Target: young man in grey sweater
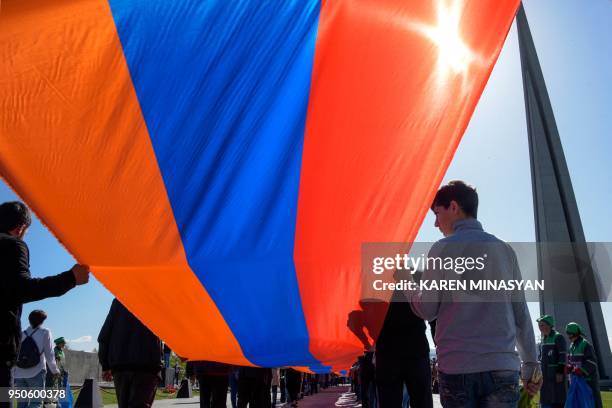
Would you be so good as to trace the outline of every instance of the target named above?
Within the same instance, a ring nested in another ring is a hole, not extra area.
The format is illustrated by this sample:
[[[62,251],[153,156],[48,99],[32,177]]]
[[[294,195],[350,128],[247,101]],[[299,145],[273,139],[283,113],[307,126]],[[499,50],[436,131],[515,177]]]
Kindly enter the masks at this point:
[[[430,287],[425,290],[406,291],[414,313],[427,321],[437,320],[435,340],[437,352],[441,403],[445,407],[516,407],[519,399],[519,375],[529,394],[535,394],[541,385],[534,333],[529,313],[523,294],[481,290],[472,291],[438,290]],[[429,264],[423,273],[422,282],[462,281],[467,283],[488,280],[509,280],[520,279],[520,273],[514,251],[505,243],[494,236],[485,232],[477,218],[478,197],[474,188],[460,181],[453,181],[439,190],[431,207],[436,216],[435,225],[446,237],[434,244],[428,255]],[[442,267],[442,263],[434,260],[456,260],[455,269]],[[465,260],[472,258],[469,269]]]

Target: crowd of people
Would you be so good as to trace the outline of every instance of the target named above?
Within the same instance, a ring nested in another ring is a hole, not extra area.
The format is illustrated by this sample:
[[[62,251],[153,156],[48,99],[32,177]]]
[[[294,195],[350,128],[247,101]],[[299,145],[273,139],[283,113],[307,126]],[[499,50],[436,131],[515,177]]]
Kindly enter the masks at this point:
[[[205,407],[226,407],[227,394],[229,389],[232,408],[241,407],[258,407],[267,408],[276,407],[278,403],[282,404],[287,403],[291,406],[297,406],[298,401],[306,396],[317,394],[322,387],[324,389],[337,384],[338,375],[333,374],[318,374],[302,373],[289,367],[280,368],[237,367],[224,364],[205,361],[194,361],[187,363],[186,375],[200,391],[200,406]]]
[[[2,277],[0,289],[0,388],[12,387],[15,379],[18,384],[45,384],[47,373],[47,363],[50,368],[50,374],[61,374],[55,358],[51,353],[50,331],[40,328],[46,317],[43,311],[32,312],[29,317],[30,327],[23,331],[21,324],[23,304],[47,298],[61,296],[76,286],[88,283],[90,271],[88,266],[76,264],[70,270],[57,275],[43,278],[33,278],[30,273],[29,250],[24,239],[32,221],[29,209],[22,202],[8,202],[0,205],[0,258],[2,262]],[[33,358],[27,363],[19,360],[32,343],[38,348],[38,359]],[[0,408],[10,408],[12,403],[0,400]],[[41,405],[42,401],[33,401],[33,407]]]
[[[157,387],[162,379],[162,369],[169,366],[171,350],[115,298],[98,337],[99,348],[98,355],[102,369],[103,380],[114,382],[119,407],[148,407],[152,405]],[[277,406],[277,401],[294,406],[305,396],[318,393],[320,388],[326,388],[337,382],[337,376],[333,374],[306,374],[288,367],[277,368],[239,367],[212,361],[186,361],[185,377],[200,390],[200,406],[210,408],[225,407],[229,390],[232,408],[269,408]]]
[[[561,408],[565,406],[567,395],[568,378],[572,376],[583,378],[591,389],[595,408],[602,408],[602,402],[599,384],[599,375],[594,348],[584,336],[584,330],[578,323],[572,322],[566,325],[565,332],[569,341],[569,349],[563,335],[556,330],[554,317],[550,315],[544,315],[536,320],[542,336],[540,347],[540,359],[543,376],[543,383],[540,395],[540,404],[546,408]]]
[[[526,395],[533,396],[540,391],[541,407],[564,407],[568,379],[582,377],[591,388],[595,407],[601,407],[597,362],[593,348],[584,336],[584,332],[578,323],[569,323],[565,329],[572,346],[566,349],[563,337],[553,329],[554,319],[546,314],[537,320],[542,336],[539,356],[532,324],[524,295],[502,302],[497,295],[494,302],[458,301],[450,291],[432,289],[393,292],[379,336],[371,342],[364,332],[377,333],[369,309],[378,307],[379,302],[363,303],[360,311],[352,312],[347,325],[364,344],[365,352],[353,366],[352,377],[363,408],[433,407],[432,394],[438,391],[443,407],[517,407],[520,396],[520,382]],[[429,256],[441,258],[463,256],[469,251],[481,251],[486,244],[488,260],[481,275],[493,279],[511,279],[520,275],[515,253],[510,246],[484,230],[477,218],[478,196],[474,188],[460,181],[453,181],[439,189],[430,208],[435,215],[435,225],[445,236],[430,249]],[[419,279],[433,281],[456,278],[455,272],[427,268]],[[430,362],[428,341],[425,334],[428,322],[435,345],[437,359]],[[401,277],[411,279],[411,273],[400,272]]]
[[[582,377],[591,387],[597,408],[601,407],[597,363],[593,349],[579,324],[571,323],[564,329],[571,344],[568,350],[564,337],[555,330],[553,316],[542,316],[537,320],[542,334],[539,358],[531,319],[524,299],[483,304],[478,302],[458,302],[445,291],[402,291],[396,290],[388,304],[378,335],[372,341],[365,333],[375,333],[378,322],[372,321],[368,308],[377,306],[364,302],[359,310],[349,314],[348,326],[363,343],[365,351],[351,371],[354,390],[365,408],[433,407],[432,393],[438,391],[444,407],[517,407],[520,382],[525,393],[532,396],[541,391],[540,400],[543,407],[563,407],[568,379]],[[3,264],[0,335],[0,387],[17,386],[44,386],[47,368],[53,378],[61,373],[61,349],[53,353],[50,333],[41,326],[45,319],[44,312],[34,311],[29,315],[30,326],[23,332],[21,328],[22,304],[62,294],[89,280],[89,267],[77,264],[70,270],[58,275],[41,279],[32,278],[29,269],[29,252],[23,238],[32,221],[29,211],[20,201],[0,204],[0,252]],[[148,407],[152,405],[163,368],[169,366],[170,349],[115,298],[99,335],[99,358],[105,381],[114,381],[119,407]],[[274,407],[278,400],[296,406],[300,398],[332,384],[336,377],[307,374],[288,368],[236,367],[213,361],[188,361],[185,375],[199,386],[201,407],[225,407],[229,390],[232,407]],[[435,215],[435,225],[445,236],[431,248],[430,256],[457,256],[452,249],[470,244],[496,243],[501,245],[488,247],[488,256],[495,269],[484,267],[483,275],[498,278],[521,276],[514,251],[495,236],[485,232],[477,218],[478,196],[475,189],[459,180],[440,187],[430,208]],[[35,365],[23,367],[24,352],[33,341],[41,354]],[[444,271],[426,268],[421,279],[445,280]],[[428,325],[435,343],[437,360],[432,363],[426,332]]]
[[[555,321],[552,315],[543,315],[536,320],[540,329],[541,339],[539,346],[538,358],[542,375],[542,382],[539,395],[539,407],[544,408],[565,408],[568,389],[568,384],[572,376],[583,378],[591,390],[593,397],[593,408],[602,408],[602,404],[597,363],[594,349],[590,342],[585,338],[583,329],[578,323],[572,322],[566,325],[565,330],[566,338],[555,329]],[[355,393],[362,407],[376,408],[395,407],[399,408],[418,407],[425,407],[430,405],[410,399],[409,387],[411,388],[409,381],[400,381],[401,401],[396,391],[394,400],[390,400],[393,396],[386,395],[388,391],[387,379],[388,373],[384,373],[381,378],[382,386],[377,383],[374,353],[367,352],[350,368],[351,392]],[[432,357],[430,362],[431,384],[431,394],[439,394],[438,362],[436,357]],[[428,370],[424,370],[421,377],[425,379]],[[515,401],[506,406],[517,406]]]
[[[58,389],[65,388],[68,381],[68,373],[65,367],[64,349],[66,342],[63,337],[56,338],[52,343],[52,335],[49,329],[42,325],[48,316],[44,310],[33,310],[28,317],[29,325],[22,333],[20,351],[12,374],[14,381],[14,386],[21,389]],[[55,397],[47,397],[39,399],[34,398],[30,401],[22,401],[17,404],[17,408],[40,408],[43,402],[56,403],[59,399]]]

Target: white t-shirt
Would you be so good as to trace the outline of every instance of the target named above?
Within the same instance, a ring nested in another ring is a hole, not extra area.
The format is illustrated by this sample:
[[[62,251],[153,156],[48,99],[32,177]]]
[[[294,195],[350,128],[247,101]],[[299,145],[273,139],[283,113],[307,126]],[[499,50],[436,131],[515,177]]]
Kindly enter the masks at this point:
[[[13,378],[30,378],[34,377],[42,371],[47,365],[53,374],[59,374],[59,370],[56,364],[52,341],[52,337],[49,330],[41,326],[34,332],[34,330],[31,326],[26,329],[27,334],[32,336],[33,339],[38,347],[39,352],[41,353],[39,362],[36,366],[29,368],[14,367]],[[23,342],[26,336],[22,331],[21,341]]]

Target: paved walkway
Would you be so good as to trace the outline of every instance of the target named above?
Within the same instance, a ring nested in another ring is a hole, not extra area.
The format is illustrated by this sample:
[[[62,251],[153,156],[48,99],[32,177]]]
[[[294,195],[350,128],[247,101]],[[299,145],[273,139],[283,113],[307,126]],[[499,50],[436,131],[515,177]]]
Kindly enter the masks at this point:
[[[325,389],[321,389],[320,392],[314,395],[305,397],[305,398],[299,401],[299,408],[312,408],[335,407],[343,407],[347,408],[351,407],[361,407],[361,403],[357,402],[355,394],[348,392],[350,388],[345,386],[338,387],[332,387]]]
[[[335,407],[344,408],[360,408],[361,404],[356,401],[355,394],[350,392],[348,386],[340,386],[323,389],[317,394],[311,396],[307,396],[299,401],[299,408],[331,408]],[[199,397],[185,399],[178,399],[156,400],[152,407],[159,408],[168,407],[172,406],[188,408],[199,408]],[[434,408],[441,408],[438,395],[434,395]],[[277,404],[277,408],[288,408],[288,404]],[[227,407],[231,407],[230,399],[228,393]],[[104,407],[113,408],[119,407],[116,405],[108,405]]]

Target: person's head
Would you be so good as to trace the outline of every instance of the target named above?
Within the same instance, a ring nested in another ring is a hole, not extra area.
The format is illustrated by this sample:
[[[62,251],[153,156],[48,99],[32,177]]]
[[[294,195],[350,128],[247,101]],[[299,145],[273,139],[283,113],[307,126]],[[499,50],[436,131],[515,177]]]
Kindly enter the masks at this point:
[[[462,181],[452,181],[441,187],[437,192],[432,204],[431,209],[434,213],[436,218],[435,225],[441,231],[444,236],[450,236],[454,231],[454,222],[468,218],[477,218],[478,198],[476,190]]]
[[[66,343],[64,337],[60,337],[56,339],[55,338],[54,342],[57,348],[62,349],[65,347]]]
[[[538,326],[541,333],[544,337],[548,336],[554,326],[554,319],[552,316],[548,315],[544,315],[542,316],[536,320],[538,322]]]
[[[568,337],[572,342],[579,338],[583,334],[583,330],[582,328],[579,324],[574,322],[571,322],[567,324],[566,329],[566,333]]]
[[[20,238],[24,237],[27,230],[31,224],[31,218],[30,211],[24,203],[16,201],[11,202],[7,202],[0,204],[0,232],[9,234]]]
[[[47,318],[47,314],[42,310],[34,310],[29,314],[28,319],[31,327],[34,328],[41,326],[46,319]]]

